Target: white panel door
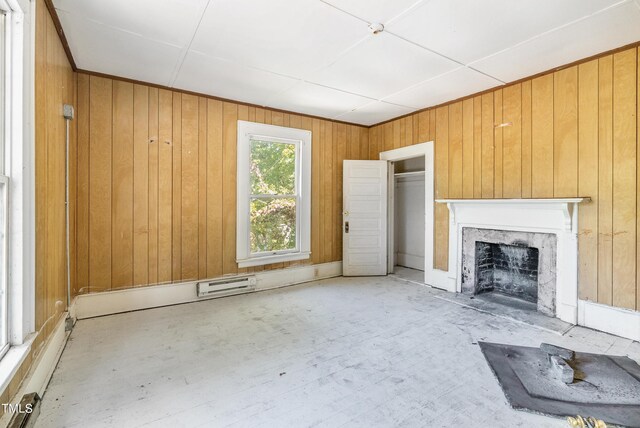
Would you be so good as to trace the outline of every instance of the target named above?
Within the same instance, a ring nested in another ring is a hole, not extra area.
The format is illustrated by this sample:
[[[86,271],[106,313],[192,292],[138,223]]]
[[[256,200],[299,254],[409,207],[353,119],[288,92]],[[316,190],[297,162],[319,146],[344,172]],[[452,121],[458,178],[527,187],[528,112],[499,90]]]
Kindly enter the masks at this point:
[[[387,173],[388,169],[386,161],[345,160],[343,166],[343,276],[352,276],[387,275]]]

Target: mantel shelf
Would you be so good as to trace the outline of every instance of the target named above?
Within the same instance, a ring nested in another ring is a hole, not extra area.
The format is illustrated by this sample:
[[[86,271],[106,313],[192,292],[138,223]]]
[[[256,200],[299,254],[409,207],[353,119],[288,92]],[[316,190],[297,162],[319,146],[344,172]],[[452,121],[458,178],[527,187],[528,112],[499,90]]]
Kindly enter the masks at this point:
[[[588,197],[579,197],[577,198],[544,198],[536,199],[532,198],[510,199],[503,198],[501,199],[437,199],[434,201],[438,203],[455,204],[461,203],[468,204],[558,204],[590,202],[592,198]]]

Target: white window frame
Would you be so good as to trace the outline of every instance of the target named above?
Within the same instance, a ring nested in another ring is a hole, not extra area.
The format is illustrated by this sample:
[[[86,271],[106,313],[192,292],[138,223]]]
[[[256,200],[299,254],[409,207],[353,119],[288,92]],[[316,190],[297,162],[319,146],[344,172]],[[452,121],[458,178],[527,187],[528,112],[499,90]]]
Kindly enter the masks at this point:
[[[10,7],[4,1],[0,1],[0,14],[4,15],[1,42],[0,51],[3,55],[0,59],[0,99],[3,104],[2,109],[4,114],[0,118],[0,232],[0,312],[2,316],[0,320],[0,359],[4,356],[9,348],[9,318],[8,311],[9,307],[8,300],[8,261],[7,252],[8,228],[9,180],[6,162],[6,153],[9,145],[10,137],[6,131],[6,123],[9,116],[8,110],[11,106],[7,94],[8,81],[7,76],[7,68],[10,50],[10,23],[12,16]]]
[[[312,135],[310,131],[238,120],[237,147],[237,195],[236,260],[240,268],[290,261],[309,259],[311,254],[310,250],[311,222],[311,145]],[[264,253],[250,253],[250,157],[251,141],[252,137],[258,137],[264,141],[291,143],[296,144],[296,227],[296,248],[292,250],[287,250]]]
[[[28,353],[34,338],[35,315],[35,183],[34,98],[35,75],[34,71],[36,2],[28,0],[0,0],[0,7],[6,14],[5,22],[4,59],[5,68],[3,77],[4,93],[4,126],[2,135],[4,150],[0,172],[0,197],[6,198],[6,223],[0,227],[6,227],[5,242],[1,244],[6,247],[5,274],[7,297],[7,329],[8,349],[0,361],[0,391],[4,388]]]

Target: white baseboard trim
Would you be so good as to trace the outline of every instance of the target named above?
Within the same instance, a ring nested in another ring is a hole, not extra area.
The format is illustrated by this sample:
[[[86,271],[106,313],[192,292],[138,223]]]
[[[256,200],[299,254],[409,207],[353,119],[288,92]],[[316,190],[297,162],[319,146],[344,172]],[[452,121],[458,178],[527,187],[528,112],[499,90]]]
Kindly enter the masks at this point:
[[[428,272],[427,284],[440,289],[451,292],[455,293],[456,291],[455,278],[451,278],[448,271],[445,271],[437,269],[432,269],[431,272]]]
[[[53,331],[45,346],[38,357],[36,362],[32,365],[32,369],[28,377],[23,384],[24,393],[37,392],[40,397],[42,397],[66,344],[66,342],[70,332],[65,331],[65,324],[66,314],[63,315]]]
[[[640,341],[640,312],[600,304],[584,300],[578,300],[578,325],[609,333],[636,341]]]
[[[406,267],[420,270],[424,270],[425,266],[425,261],[424,256],[410,254],[398,252],[396,258],[396,264],[402,266]]]
[[[197,280],[179,283],[141,287],[90,294],[84,294],[77,297],[74,306],[75,317],[82,319],[119,313],[217,298],[224,296],[198,297],[196,289]],[[267,290],[316,280],[342,276],[342,262],[331,262],[322,264],[298,266],[282,269],[255,273],[256,279],[256,291]]]
[[[31,368],[18,391],[14,396],[9,398],[14,404],[18,403],[23,395],[28,393],[35,392],[42,398],[66,344],[69,334],[65,329],[65,320],[67,316],[65,312],[58,322],[37,358],[31,365]],[[0,420],[0,426],[7,426],[13,414],[5,413]],[[30,349],[33,342],[33,337],[28,344]]]

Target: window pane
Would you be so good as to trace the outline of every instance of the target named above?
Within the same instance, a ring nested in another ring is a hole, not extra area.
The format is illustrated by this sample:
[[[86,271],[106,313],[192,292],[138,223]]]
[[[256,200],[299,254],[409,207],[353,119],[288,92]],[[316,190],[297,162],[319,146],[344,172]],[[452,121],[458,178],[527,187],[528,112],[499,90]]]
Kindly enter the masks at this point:
[[[253,198],[250,202],[250,253],[271,252],[296,249],[296,198]]]
[[[256,195],[271,195],[284,194],[291,195],[295,194],[295,180],[296,148],[295,144],[267,142],[267,141],[251,140],[251,167],[250,176],[251,194]]]
[[[2,351],[7,343],[7,333],[8,329],[7,322],[7,292],[6,288],[7,272],[5,271],[6,255],[5,248],[6,236],[5,236],[7,216],[6,198],[7,186],[6,182],[0,181],[0,299],[2,299],[0,302],[0,352]],[[0,357],[2,357],[1,352]]]

